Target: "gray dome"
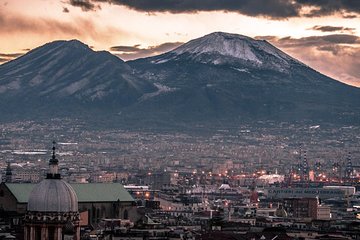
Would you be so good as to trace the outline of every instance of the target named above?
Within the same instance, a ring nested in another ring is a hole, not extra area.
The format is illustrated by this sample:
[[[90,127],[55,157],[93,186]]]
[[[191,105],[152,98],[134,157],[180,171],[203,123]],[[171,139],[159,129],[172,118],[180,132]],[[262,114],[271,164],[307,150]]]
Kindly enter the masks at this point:
[[[27,211],[47,212],[78,212],[78,199],[76,193],[70,185],[64,181],[59,179],[45,179],[36,185],[30,194],[28,204]]]

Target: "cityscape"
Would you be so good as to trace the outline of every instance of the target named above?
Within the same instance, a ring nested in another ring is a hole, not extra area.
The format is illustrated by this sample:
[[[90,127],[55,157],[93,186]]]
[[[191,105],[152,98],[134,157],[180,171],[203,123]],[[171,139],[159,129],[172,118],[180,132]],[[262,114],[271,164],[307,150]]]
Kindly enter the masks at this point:
[[[84,122],[67,119],[53,119],[49,122],[35,122],[31,121],[3,124],[1,148],[1,203],[3,237],[12,236],[22,240],[26,231],[19,226],[26,224],[25,209],[32,187],[47,178],[51,156],[52,140],[56,139],[56,155],[60,177],[73,187],[79,198],[78,234],[76,239],[245,239],[270,239],[277,236],[283,239],[357,239],[359,235],[358,222],[360,218],[359,202],[360,167],[358,143],[359,127],[351,126],[337,128],[331,125],[301,125],[282,123],[263,126],[261,122],[256,126],[244,125],[238,128],[218,129],[198,128],[197,132],[160,130],[154,132],[143,130],[110,130],[86,128]],[[113,194],[116,190],[121,198],[115,199]],[[86,189],[94,194],[89,200]],[[112,209],[114,204],[118,204],[117,210]],[[101,194],[108,194],[105,200]]]
[[[0,239],[37,240],[360,240],[360,0],[226,0],[67,0],[55,1],[33,0],[0,0]]]

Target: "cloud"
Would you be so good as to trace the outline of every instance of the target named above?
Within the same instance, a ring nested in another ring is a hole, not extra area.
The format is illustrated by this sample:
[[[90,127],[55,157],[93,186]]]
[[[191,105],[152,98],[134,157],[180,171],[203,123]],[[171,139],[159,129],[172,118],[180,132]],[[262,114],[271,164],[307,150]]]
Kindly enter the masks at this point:
[[[140,44],[136,44],[138,45],[130,46],[114,46],[110,48],[110,51],[129,52],[137,52],[141,50],[145,50],[139,48]]]
[[[335,45],[324,45],[326,46],[321,46],[317,47],[317,50],[321,51],[325,51],[330,52],[334,55],[338,55],[341,52],[342,48],[341,46]]]
[[[164,53],[165,52],[172,50],[177,47],[184,43],[181,42],[167,42],[162,44],[154,46],[150,46],[146,48],[141,48],[139,44],[132,46],[114,46],[110,48],[110,51],[117,52],[114,54],[125,60],[131,60],[139,58],[147,57]]]
[[[356,44],[360,44],[360,37],[356,36],[357,35],[345,34],[330,34],[332,35],[316,36],[312,36],[300,38],[294,38],[288,37],[280,38],[273,36],[267,36],[255,37],[258,39],[264,39],[277,44],[281,46],[282,47],[288,48],[299,47],[307,47],[322,46],[332,44],[344,44],[349,45]]]
[[[214,0],[165,0],[167,1],[159,0],[88,0],[91,2],[105,2],[113,4],[125,6],[131,9],[148,13],[155,12],[185,13],[195,13],[201,11],[215,11],[236,12],[250,16],[263,16],[271,18],[286,18],[295,16],[299,16],[300,5],[289,0],[250,0],[232,1],[228,0],[224,1]]]
[[[292,17],[298,17],[302,16],[309,17],[316,17],[329,15],[339,13],[348,18],[355,18],[360,12],[360,1],[354,0],[268,0],[240,0],[236,1],[226,0],[221,1],[217,0],[81,0],[75,2],[80,2],[82,3],[73,6],[80,6],[84,11],[95,10],[94,5],[95,2],[106,2],[111,4],[122,5],[134,10],[150,13],[157,12],[182,13],[196,13],[200,11],[214,11],[235,12],[249,16],[260,16],[275,19],[284,19]],[[85,9],[82,4],[86,4],[88,5]]]
[[[353,19],[359,17],[357,14],[343,14],[343,18],[349,19]]]
[[[23,55],[25,53],[0,53],[0,64],[3,63],[10,61],[14,59]]]
[[[39,35],[57,39],[62,38],[80,38],[91,39],[95,41],[100,41],[107,42],[115,36],[119,34],[125,34],[120,30],[113,27],[105,27],[99,28],[96,23],[88,19],[81,17],[77,17],[67,22],[60,19],[42,18],[43,17],[34,18],[26,15],[14,14],[10,12],[3,13],[0,9],[0,33],[3,37],[7,35],[12,36],[17,35],[24,35],[28,37],[30,35]]]
[[[322,26],[316,25],[310,29],[315,30],[323,32],[334,32],[338,31],[343,32],[352,32],[356,29],[355,28],[351,28],[338,26]]]
[[[317,1],[311,0],[296,0],[297,3],[302,5],[303,6],[312,8],[310,12],[306,14],[305,15],[305,16],[312,17],[324,16],[339,13],[343,14],[343,16],[349,16],[348,14],[360,13],[360,2],[356,0],[355,1],[351,0],[315,0]]]
[[[83,11],[93,11],[97,9],[99,9],[99,5],[96,5],[89,0],[70,0],[69,3],[71,5],[76,7],[80,7]]]
[[[1,58],[0,56],[0,64],[10,61],[10,59],[6,58]]]
[[[9,53],[11,54],[0,53],[0,57],[13,58],[15,58],[23,55],[25,53]]]
[[[13,15],[7,14],[9,15],[2,14],[0,11],[0,32],[5,33],[32,32],[30,33],[37,32],[50,32],[54,33],[57,32],[61,32],[76,35],[80,34],[79,28],[70,24],[69,24],[52,19],[36,18],[26,17],[28,16]]]
[[[340,34],[330,34],[332,35],[318,36],[312,36],[300,38],[295,38],[289,37],[279,38],[275,36],[265,36],[255,37],[258,39],[264,39],[286,52],[290,55],[328,76],[346,83],[360,87],[360,37],[354,35]]]

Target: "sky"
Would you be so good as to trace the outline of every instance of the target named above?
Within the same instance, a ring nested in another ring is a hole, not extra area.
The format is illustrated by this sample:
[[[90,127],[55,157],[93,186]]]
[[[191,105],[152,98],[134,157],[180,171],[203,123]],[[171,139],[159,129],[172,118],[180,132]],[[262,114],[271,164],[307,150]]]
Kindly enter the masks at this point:
[[[32,49],[55,40],[77,39],[88,45],[95,50],[107,50],[124,60],[128,60],[155,55],[171,50],[188,41],[216,31],[235,33],[259,39],[265,39],[285,52],[320,72],[345,83],[355,86],[360,87],[360,0],[355,0],[0,0],[0,64],[18,57]]]

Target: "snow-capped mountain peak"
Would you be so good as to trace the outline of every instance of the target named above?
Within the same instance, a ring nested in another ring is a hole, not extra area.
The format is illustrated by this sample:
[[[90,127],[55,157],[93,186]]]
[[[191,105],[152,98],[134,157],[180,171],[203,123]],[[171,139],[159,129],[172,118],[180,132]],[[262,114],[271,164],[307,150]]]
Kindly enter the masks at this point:
[[[188,53],[196,55],[203,54],[210,54],[214,53],[219,54],[226,56],[248,60],[261,63],[260,61],[256,56],[252,50],[250,45],[251,41],[251,38],[241,35],[232,34],[220,32],[215,32],[200,38],[192,40],[189,42],[177,48],[172,52],[179,55],[184,53]]]
[[[226,64],[234,65],[238,66],[239,64],[253,67],[270,68],[277,69],[281,71],[289,67],[290,63],[301,63],[264,40],[257,40],[243,35],[220,32],[215,32],[193,40],[192,40],[169,52],[163,55],[161,55],[152,63],[163,63],[172,60],[176,60],[184,58],[191,59],[197,62],[205,63],[209,63],[217,65]]]

